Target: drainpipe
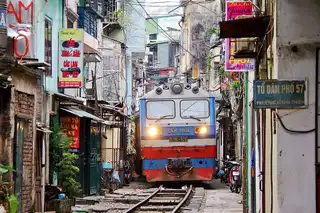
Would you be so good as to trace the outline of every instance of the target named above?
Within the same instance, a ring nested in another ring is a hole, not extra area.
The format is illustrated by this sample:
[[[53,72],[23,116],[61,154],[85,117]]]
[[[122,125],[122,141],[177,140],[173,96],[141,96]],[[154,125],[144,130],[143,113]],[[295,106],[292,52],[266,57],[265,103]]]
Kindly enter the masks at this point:
[[[255,143],[254,147],[255,155],[254,159],[255,161],[255,205],[256,211],[254,212],[260,212],[260,189],[263,190],[260,186],[261,173],[260,170],[260,130],[259,126],[260,122],[260,115],[258,110],[255,110],[255,133]]]

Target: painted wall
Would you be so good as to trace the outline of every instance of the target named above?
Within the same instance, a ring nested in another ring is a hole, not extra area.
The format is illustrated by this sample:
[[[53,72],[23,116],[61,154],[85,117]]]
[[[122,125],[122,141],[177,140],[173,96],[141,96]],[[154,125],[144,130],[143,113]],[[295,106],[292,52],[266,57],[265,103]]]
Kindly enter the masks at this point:
[[[210,28],[218,27],[218,23],[222,20],[221,5],[220,1],[215,1],[213,2],[205,2],[201,3],[202,6],[195,4],[189,4],[185,9],[185,20],[183,24],[182,31],[182,43],[188,51],[181,49],[181,68],[184,72],[193,66],[198,65],[201,71],[206,71],[206,57],[208,56],[210,44],[211,34],[206,31]]]
[[[279,79],[300,79],[308,78],[309,82],[308,97],[309,105],[307,109],[301,110],[277,110],[284,124],[287,128],[297,130],[309,130],[315,128],[315,67],[316,49],[317,45],[320,41],[320,25],[317,24],[320,17],[320,2],[312,0],[306,0],[302,1],[282,0],[276,2],[276,18],[277,22],[275,26],[276,32],[276,46],[275,63],[274,67]],[[316,203],[315,190],[315,132],[304,134],[294,134],[286,132],[278,122],[277,131],[277,170],[277,183],[278,205],[277,212],[288,212],[297,213],[301,212],[316,213],[315,207]],[[296,53],[291,50],[293,44],[299,49]]]
[[[128,108],[128,114],[131,115],[132,109],[131,110],[132,100],[132,91],[133,85],[132,76],[133,72],[132,65],[132,59],[133,61],[132,54],[135,53],[145,53],[145,47],[146,43],[145,39],[145,19],[146,15],[143,9],[139,5],[135,4],[125,4],[124,7],[125,13],[128,14],[128,18],[132,24],[126,27],[124,31],[125,31],[125,43],[127,47],[126,52],[126,57],[125,61],[126,67],[126,103],[129,107]],[[139,1],[143,5],[145,1]],[[128,130],[128,136],[130,132],[130,126]]]
[[[177,42],[181,33],[180,30],[179,21],[181,20],[181,16],[177,15],[166,16],[152,17],[154,19],[146,19],[146,25],[147,43],[151,42],[150,41],[149,38],[149,34],[153,34],[156,33],[158,38],[154,41],[159,42],[176,40]],[[171,30],[167,27],[172,28],[177,30]],[[172,38],[167,38],[170,37]]]
[[[44,61],[45,51],[44,45],[39,45],[39,43],[44,44],[45,32],[45,26],[44,21],[46,17],[52,21],[52,77],[45,77],[45,91],[56,92],[58,91],[57,87],[58,69],[58,64],[59,60],[58,55],[59,30],[62,26],[63,18],[62,14],[63,7],[62,0],[49,0],[46,2],[42,0],[35,0],[35,10],[36,40],[36,47],[36,58],[40,61]],[[54,10],[51,8],[55,8]]]
[[[124,54],[123,54],[120,42],[114,40],[104,36],[102,36],[102,40],[100,50],[102,57],[102,62],[97,64],[98,68],[97,69],[97,90],[98,100],[104,100],[110,102],[115,102],[117,103],[124,98],[125,94],[124,58]],[[91,70],[95,68],[93,64],[89,66],[87,78],[88,82],[86,84],[86,88],[92,88],[92,79]]]

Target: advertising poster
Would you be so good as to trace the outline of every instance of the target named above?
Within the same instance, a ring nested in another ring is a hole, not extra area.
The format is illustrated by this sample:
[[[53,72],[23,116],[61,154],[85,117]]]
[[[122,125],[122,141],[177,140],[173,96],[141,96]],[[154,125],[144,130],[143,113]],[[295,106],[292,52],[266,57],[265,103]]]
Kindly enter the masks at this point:
[[[81,88],[83,84],[83,29],[61,29],[59,33],[59,79],[58,88]]]
[[[229,39],[225,39],[225,71],[239,72],[254,71],[255,69],[255,59],[249,58],[234,58],[234,56],[236,49],[236,39],[232,38],[227,38]],[[233,20],[237,18],[238,16],[243,15],[252,15],[253,10],[252,9],[252,3],[248,1],[227,1],[226,4],[226,21]]]
[[[70,147],[70,149],[79,149],[80,147],[80,141],[79,143],[80,137],[80,118],[76,116],[65,116],[60,118],[61,128],[66,135],[73,140],[73,144]]]

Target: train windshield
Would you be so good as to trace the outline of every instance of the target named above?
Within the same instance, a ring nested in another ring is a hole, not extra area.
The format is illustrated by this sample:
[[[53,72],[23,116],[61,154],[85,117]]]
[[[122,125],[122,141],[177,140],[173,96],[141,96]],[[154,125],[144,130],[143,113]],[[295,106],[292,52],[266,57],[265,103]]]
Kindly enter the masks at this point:
[[[149,101],[146,103],[147,113],[147,118],[151,120],[166,119],[173,119],[175,116],[175,102],[170,100],[162,100],[160,101]]]
[[[180,112],[181,118],[208,118],[210,113],[209,112],[209,104],[208,100],[182,100],[180,103]]]

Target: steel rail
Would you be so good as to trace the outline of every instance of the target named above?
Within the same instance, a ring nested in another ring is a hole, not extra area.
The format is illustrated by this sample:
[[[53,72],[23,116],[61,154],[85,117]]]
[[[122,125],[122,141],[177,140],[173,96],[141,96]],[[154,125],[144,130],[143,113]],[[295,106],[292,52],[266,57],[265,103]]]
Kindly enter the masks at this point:
[[[188,191],[186,194],[183,199],[171,212],[172,213],[176,213],[187,200],[189,197],[192,191],[193,187],[191,184]]]
[[[159,188],[145,199],[135,205],[126,211],[125,213],[131,213],[141,206],[147,202],[158,193],[161,191],[162,187],[162,184]]]

